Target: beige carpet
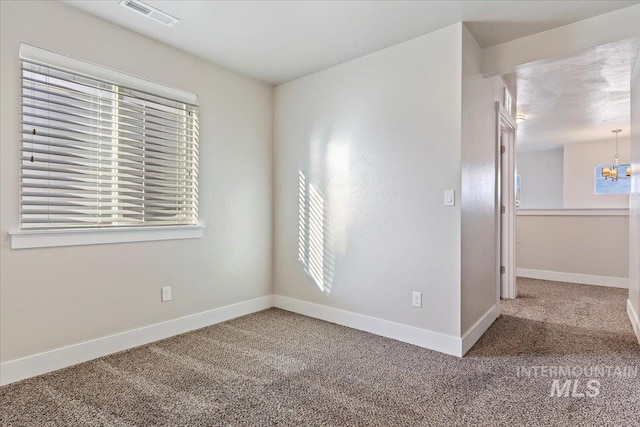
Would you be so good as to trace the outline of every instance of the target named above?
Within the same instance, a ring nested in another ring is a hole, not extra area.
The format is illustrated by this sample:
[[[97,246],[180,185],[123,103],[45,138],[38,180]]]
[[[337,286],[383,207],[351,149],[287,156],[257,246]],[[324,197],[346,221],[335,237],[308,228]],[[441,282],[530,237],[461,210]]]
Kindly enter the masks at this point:
[[[553,379],[546,376],[524,378],[522,368],[568,366],[581,368],[615,366],[639,368],[640,350],[625,311],[626,290],[519,279],[520,299],[502,302],[502,315],[465,358],[458,358],[276,309],[265,311],[1,388],[0,393],[0,418],[2,425],[19,426],[63,425],[68,426],[138,426],[157,425],[180,426],[268,426],[272,425],[377,426],[449,426],[472,425],[539,426],[543,425],[610,426],[640,426],[640,378],[611,374],[599,378],[597,397],[550,397]],[[577,393],[584,392],[586,381],[595,377],[561,377],[561,381],[579,379]]]

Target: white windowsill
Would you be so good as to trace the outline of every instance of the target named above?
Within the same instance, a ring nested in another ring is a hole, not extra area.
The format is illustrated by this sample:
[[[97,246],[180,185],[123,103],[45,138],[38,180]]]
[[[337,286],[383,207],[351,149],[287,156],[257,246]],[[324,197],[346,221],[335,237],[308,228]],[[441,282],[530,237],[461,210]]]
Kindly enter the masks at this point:
[[[519,216],[629,216],[629,210],[625,208],[606,208],[584,209],[565,209],[559,208],[557,209],[517,209],[515,213]]]
[[[166,240],[201,238],[204,234],[204,224],[196,225],[139,227],[91,229],[45,230],[18,230],[9,232],[12,249],[53,247],[87,245]]]

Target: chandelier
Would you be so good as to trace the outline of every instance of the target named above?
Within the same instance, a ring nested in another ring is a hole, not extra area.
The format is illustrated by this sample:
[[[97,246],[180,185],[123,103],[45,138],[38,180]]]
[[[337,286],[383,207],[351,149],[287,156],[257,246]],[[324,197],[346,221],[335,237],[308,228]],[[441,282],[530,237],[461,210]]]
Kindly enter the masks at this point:
[[[616,134],[616,149],[615,153],[614,164],[609,168],[602,168],[602,176],[605,180],[609,180],[616,181],[620,178],[619,171],[619,166],[618,143],[618,135],[623,129],[615,129],[611,132]],[[631,173],[630,167],[627,167],[625,173],[626,176],[629,177]]]

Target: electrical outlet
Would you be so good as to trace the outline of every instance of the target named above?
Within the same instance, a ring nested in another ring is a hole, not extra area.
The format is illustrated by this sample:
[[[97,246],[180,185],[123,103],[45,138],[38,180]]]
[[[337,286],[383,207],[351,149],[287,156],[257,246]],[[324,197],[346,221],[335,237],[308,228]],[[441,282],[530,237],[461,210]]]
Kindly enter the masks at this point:
[[[169,286],[165,287],[162,287],[161,290],[161,301],[164,302],[171,301],[172,297],[171,292],[171,287]]]
[[[417,291],[413,291],[412,296],[412,306],[415,307],[421,308],[422,306],[422,293]]]

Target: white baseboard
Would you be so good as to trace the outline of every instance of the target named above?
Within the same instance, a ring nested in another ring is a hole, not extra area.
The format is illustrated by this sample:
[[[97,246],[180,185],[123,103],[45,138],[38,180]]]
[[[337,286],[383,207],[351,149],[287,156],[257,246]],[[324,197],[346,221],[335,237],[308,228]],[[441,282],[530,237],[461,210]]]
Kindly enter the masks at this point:
[[[348,311],[312,303],[284,296],[273,295],[274,306],[281,309],[371,333],[455,356],[462,356],[462,340],[454,336],[447,335],[424,329],[398,323]]]
[[[462,355],[466,354],[480,338],[484,333],[500,315],[500,310],[499,305],[496,304],[491,308],[471,327],[463,334],[462,341]]]
[[[533,269],[517,268],[516,271],[516,276],[530,278],[564,282],[620,288],[629,289],[629,279],[616,277],[589,275],[585,274],[561,272],[540,270]]]
[[[629,299],[627,299],[627,312],[633,327],[634,331],[640,345],[640,318],[636,312],[635,311]]]
[[[0,364],[0,385],[4,385],[107,355],[153,342],[248,314],[263,310],[273,306],[271,295],[203,312],[156,324],[97,339],[6,362]]]
[[[270,295],[251,300],[112,335],[6,362],[0,364],[0,385],[4,385],[53,371],[180,334],[276,306],[275,307],[393,339],[451,355],[461,357],[470,349],[500,314],[498,306],[494,306],[481,317],[461,338],[369,316],[282,296]]]

